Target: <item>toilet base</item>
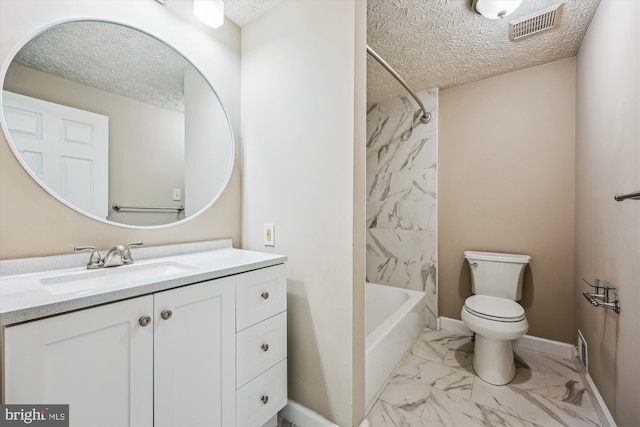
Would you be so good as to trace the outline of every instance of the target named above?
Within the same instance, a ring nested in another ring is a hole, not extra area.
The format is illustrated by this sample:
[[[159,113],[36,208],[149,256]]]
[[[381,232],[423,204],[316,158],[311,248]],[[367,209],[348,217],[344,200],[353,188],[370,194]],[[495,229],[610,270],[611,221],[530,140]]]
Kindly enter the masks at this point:
[[[496,385],[503,385],[512,381],[516,374],[512,344],[512,340],[493,340],[476,334],[473,359],[473,366],[477,376],[486,382]]]

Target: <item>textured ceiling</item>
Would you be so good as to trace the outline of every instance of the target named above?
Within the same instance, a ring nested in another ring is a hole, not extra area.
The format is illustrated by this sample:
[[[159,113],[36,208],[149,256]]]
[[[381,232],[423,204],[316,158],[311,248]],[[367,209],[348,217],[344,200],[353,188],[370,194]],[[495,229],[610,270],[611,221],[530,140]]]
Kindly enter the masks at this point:
[[[502,20],[489,20],[472,11],[469,0],[367,0],[367,43],[401,75],[415,92],[433,88],[445,88],[575,55],[585,32],[600,0],[525,0],[516,12]],[[44,69],[55,74],[120,94],[125,94],[142,101],[176,110],[182,109],[182,75],[186,62],[171,49],[147,36],[116,25],[103,24],[108,27],[101,31],[88,30],[75,24],[56,27],[29,43],[19,54],[17,60],[30,67]],[[535,13],[564,2],[560,25],[556,28],[513,42],[508,39],[508,22]],[[367,100],[369,104],[391,97],[406,94],[404,88],[372,58],[368,56],[367,73]],[[277,4],[282,0],[226,0],[225,15],[239,26],[245,25]],[[120,52],[133,46],[136,54],[124,55]]]
[[[277,4],[281,2],[281,0],[227,0],[225,3],[225,16],[231,20],[239,26],[245,25]]]
[[[90,22],[86,21],[62,24],[50,29],[28,42],[16,55],[15,60],[19,64],[55,75],[70,80],[154,105],[177,111],[183,111],[184,107],[183,103],[184,69],[191,65],[180,55],[163,43],[143,33],[124,26],[101,22]]]
[[[172,49],[155,39],[145,34],[126,27],[107,23],[91,22],[73,22],[52,28],[30,41],[20,50],[15,59],[16,63],[86,85],[135,99],[139,101],[176,111],[184,111],[184,68],[191,65]],[[243,26],[280,2],[282,0],[227,0],[225,4],[225,15],[239,26]]]
[[[521,6],[511,15],[501,20],[489,20],[472,11],[469,0],[368,0],[367,40],[369,45],[391,65],[415,92],[431,88],[445,88],[532,66],[575,55],[590,21],[600,0],[524,0]],[[560,26],[514,42],[508,41],[509,22],[559,4],[564,3]],[[369,104],[394,96],[405,94],[405,90],[372,58],[368,56],[367,87],[367,100]]]

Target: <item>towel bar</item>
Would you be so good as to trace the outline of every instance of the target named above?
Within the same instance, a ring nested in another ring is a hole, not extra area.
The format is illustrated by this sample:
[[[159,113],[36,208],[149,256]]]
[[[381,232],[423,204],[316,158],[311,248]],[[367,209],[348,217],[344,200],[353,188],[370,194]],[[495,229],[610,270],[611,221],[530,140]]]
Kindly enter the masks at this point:
[[[617,201],[622,201],[628,199],[636,200],[640,200],[640,190],[638,191],[626,194],[618,193],[614,194],[614,199]]]
[[[176,211],[180,212],[184,211],[184,206],[180,205],[176,207],[144,207],[126,206],[122,206],[117,203],[112,205],[113,210],[117,211],[130,210],[153,210],[158,211],[160,210],[165,211],[169,210],[170,211]]]
[[[621,309],[619,300],[609,301],[609,291],[614,291],[617,289],[603,280],[603,285],[599,279],[595,279],[594,284],[589,283],[586,279],[582,278],[584,282],[591,287],[595,289],[595,293],[583,292],[582,294],[586,300],[590,302],[594,306],[600,306],[612,309],[614,311],[619,314]]]

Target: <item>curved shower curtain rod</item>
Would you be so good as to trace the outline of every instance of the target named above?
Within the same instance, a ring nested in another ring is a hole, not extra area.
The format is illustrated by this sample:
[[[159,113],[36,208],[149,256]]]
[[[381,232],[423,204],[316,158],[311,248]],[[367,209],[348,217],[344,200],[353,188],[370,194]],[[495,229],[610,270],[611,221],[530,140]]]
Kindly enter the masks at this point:
[[[420,123],[426,124],[430,122],[431,118],[431,113],[427,112],[422,102],[407,84],[389,64],[367,44],[367,52],[389,72],[408,92],[414,99],[420,107],[423,113],[422,117],[420,119]]]

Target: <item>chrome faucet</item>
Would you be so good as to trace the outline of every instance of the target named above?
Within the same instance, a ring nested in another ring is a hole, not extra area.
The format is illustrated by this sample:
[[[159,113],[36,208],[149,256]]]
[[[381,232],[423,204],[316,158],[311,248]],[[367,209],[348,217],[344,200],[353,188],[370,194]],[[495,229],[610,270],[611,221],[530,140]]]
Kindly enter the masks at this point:
[[[131,264],[134,262],[129,248],[142,246],[143,242],[136,242],[125,245],[117,245],[110,250],[103,259],[100,254],[94,246],[83,246],[74,248],[74,252],[88,251],[92,251],[89,262],[87,265],[87,269],[105,268]]]
[[[126,248],[124,245],[117,245],[110,250],[104,258],[103,265],[104,268],[118,266],[126,264],[125,260],[125,256]],[[131,258],[128,263],[134,262]]]

